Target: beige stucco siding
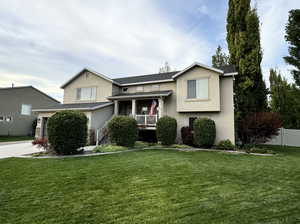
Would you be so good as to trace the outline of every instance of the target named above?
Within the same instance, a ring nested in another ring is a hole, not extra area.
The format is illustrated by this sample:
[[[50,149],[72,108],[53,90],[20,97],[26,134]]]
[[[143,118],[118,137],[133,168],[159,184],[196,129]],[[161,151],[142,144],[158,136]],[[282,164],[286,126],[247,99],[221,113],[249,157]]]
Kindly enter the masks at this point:
[[[233,80],[232,76],[227,78],[220,78],[220,101],[221,99],[220,108],[220,112],[177,112],[177,108],[176,101],[177,97],[175,92],[170,96],[165,99],[164,104],[164,115],[167,115],[173,117],[177,120],[178,130],[178,141],[180,141],[181,136],[180,129],[184,126],[189,126],[189,117],[208,117],[215,121],[217,134],[216,137],[216,143],[221,140],[230,139],[234,143],[235,139],[234,126],[234,115],[233,92]]]
[[[64,102],[65,104],[74,103],[97,102],[103,102],[108,101],[106,96],[111,96],[113,87],[112,86],[113,84],[109,81],[102,78],[89,72],[85,72],[77,78],[64,88]],[[96,87],[96,99],[91,101],[87,101],[77,100],[76,97],[76,90],[77,88],[81,88],[83,87]]]
[[[188,112],[178,112],[178,103],[187,108],[189,108],[183,101],[187,95],[186,84],[182,83],[179,86],[176,82],[154,84],[159,86],[160,91],[165,90],[171,90],[173,91],[172,95],[165,98],[164,101],[164,107],[163,115],[167,115],[173,117],[177,120],[178,128],[178,141],[181,141],[181,136],[180,129],[184,126],[189,126],[189,117],[208,117],[214,120],[216,124],[217,135],[216,138],[216,143],[221,140],[230,139],[233,143],[235,142],[234,123],[234,114],[233,91],[233,77],[226,77],[219,78],[218,74],[212,71],[208,71],[200,68],[185,74],[178,78],[182,82],[184,79],[185,83],[189,79],[196,78],[202,75],[205,76],[209,76],[211,81],[209,85],[209,91],[211,102],[195,102],[191,108],[193,109]],[[153,91],[153,84],[145,84],[143,90],[145,92]],[[136,92],[136,86],[128,86],[127,92],[132,93]],[[201,112],[202,109],[206,112]]]
[[[197,112],[220,111],[220,102],[219,79],[219,73],[206,69],[197,67],[188,71],[182,75],[177,78],[177,112]],[[203,100],[197,99],[187,99],[187,86],[188,80],[195,80],[203,78],[208,78],[208,86],[209,84],[208,93],[208,99]]]

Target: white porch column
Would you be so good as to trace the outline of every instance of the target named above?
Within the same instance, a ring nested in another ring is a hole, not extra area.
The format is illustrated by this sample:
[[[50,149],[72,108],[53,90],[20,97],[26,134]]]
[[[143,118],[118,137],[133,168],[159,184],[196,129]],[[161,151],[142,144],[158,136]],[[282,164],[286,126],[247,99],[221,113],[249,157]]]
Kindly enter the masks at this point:
[[[159,115],[158,113],[160,119],[163,115],[164,117],[164,102],[163,98],[159,98],[158,101],[158,105],[159,111],[158,109]]]
[[[119,105],[118,100],[115,100],[114,103],[114,115],[118,115],[119,111]]]
[[[135,119],[136,111],[136,100],[134,99],[132,99],[132,115]]]

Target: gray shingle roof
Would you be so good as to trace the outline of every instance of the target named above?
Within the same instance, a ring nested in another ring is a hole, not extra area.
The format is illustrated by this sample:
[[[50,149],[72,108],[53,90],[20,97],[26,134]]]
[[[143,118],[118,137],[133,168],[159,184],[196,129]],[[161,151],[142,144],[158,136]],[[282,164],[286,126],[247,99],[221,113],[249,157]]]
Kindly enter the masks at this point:
[[[67,110],[94,110],[112,104],[111,102],[98,102],[94,103],[85,103],[67,104],[59,104],[51,106],[44,107],[38,108],[33,108],[34,111],[44,111]]]
[[[233,73],[237,72],[235,66],[233,65],[227,65],[225,66],[221,66],[216,68],[224,71],[224,74],[229,73]]]
[[[59,101],[50,96],[36,88],[32,86],[16,86],[14,87],[0,87],[0,91],[10,91],[10,92],[13,96],[14,92],[15,91],[21,89],[32,89],[42,94],[48,98],[56,102],[56,103],[60,103]]]
[[[140,98],[151,97],[168,96],[172,94],[172,90],[167,90],[163,91],[159,91],[145,92],[127,93],[121,93],[113,96],[109,96],[108,99],[128,98]]]
[[[113,79],[113,81],[114,81],[120,84],[136,83],[152,81],[158,81],[172,79],[172,76],[178,72],[179,71],[173,71],[175,72],[159,73],[146,75],[134,76]]]
[[[125,85],[127,84],[138,83],[148,82],[157,81],[171,80],[172,78],[175,74],[181,72],[179,71],[172,71],[174,72],[161,73],[151,74],[147,75],[135,76],[121,78],[111,79],[117,83]],[[216,68],[222,70],[223,70],[225,74],[228,73],[232,73],[236,72],[235,66],[231,65],[226,65],[228,66],[223,66]]]

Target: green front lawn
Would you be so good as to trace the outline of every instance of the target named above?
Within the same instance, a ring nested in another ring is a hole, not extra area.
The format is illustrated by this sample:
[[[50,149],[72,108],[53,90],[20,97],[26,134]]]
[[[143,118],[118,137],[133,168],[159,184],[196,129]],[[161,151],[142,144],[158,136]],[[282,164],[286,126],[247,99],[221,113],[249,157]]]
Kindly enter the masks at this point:
[[[160,149],[140,151],[101,156],[63,159],[10,159],[0,160],[0,223],[44,224],[103,223],[126,223],[130,224],[153,223],[163,224],[168,223],[229,223],[300,223],[300,148],[276,149],[279,154],[270,157],[247,155],[234,155],[226,153],[206,152],[182,152]]]
[[[7,142],[18,141],[33,140],[34,138],[30,136],[0,136],[0,142]]]

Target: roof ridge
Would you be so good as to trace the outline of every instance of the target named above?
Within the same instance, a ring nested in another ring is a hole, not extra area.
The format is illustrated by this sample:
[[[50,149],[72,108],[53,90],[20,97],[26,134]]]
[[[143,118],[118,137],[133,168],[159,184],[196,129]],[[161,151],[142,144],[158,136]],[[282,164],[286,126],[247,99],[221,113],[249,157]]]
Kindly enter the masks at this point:
[[[128,78],[132,78],[144,76],[156,75],[163,74],[176,73],[180,71],[170,71],[172,72],[157,73],[142,75],[140,75],[128,76],[116,78],[113,78],[113,80],[118,79]]]
[[[33,86],[29,85],[27,86],[21,86],[7,87],[0,87],[0,90],[17,89],[22,88],[32,88],[30,87],[35,88]]]

